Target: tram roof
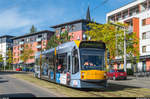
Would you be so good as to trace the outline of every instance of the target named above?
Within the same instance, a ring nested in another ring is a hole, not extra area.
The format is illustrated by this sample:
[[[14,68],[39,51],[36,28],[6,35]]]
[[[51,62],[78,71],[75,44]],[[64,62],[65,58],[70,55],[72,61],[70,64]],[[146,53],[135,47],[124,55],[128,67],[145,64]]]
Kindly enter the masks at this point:
[[[93,42],[91,41],[85,41],[73,40],[74,41],[70,41],[57,46],[56,49],[57,50],[64,49],[70,47],[74,47],[75,46],[79,47],[80,43],[83,42]],[[46,53],[55,51],[55,48],[51,48],[53,49],[49,49],[45,51],[43,51],[42,54],[45,54]],[[38,52],[37,51],[36,56],[39,56],[41,53],[42,52]],[[99,41],[102,43],[104,42]]]

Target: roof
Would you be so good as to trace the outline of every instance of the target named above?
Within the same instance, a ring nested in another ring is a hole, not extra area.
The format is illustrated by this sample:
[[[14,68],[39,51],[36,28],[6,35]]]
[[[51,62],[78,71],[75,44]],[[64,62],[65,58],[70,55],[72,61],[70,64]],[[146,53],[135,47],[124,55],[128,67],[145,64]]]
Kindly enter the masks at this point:
[[[85,19],[78,19],[80,20],[75,20],[73,21],[60,24],[53,26],[50,27],[52,28],[56,28],[66,25],[73,24],[81,22],[88,22],[95,23],[93,21],[89,21]],[[99,24],[101,23],[96,23]]]
[[[44,31],[40,31],[35,33],[28,33],[24,35],[20,36],[19,36],[12,38],[13,40],[16,39],[26,37],[39,34],[42,33],[46,33],[44,32],[51,33],[55,33],[53,31],[45,30]]]
[[[114,9],[108,12],[109,13],[110,13],[116,10],[124,7],[128,5],[137,1],[139,0],[135,0],[133,1],[132,1],[126,4],[121,7]]]
[[[8,35],[2,35],[4,36],[0,36],[0,38],[3,38],[7,37],[12,38],[16,36]]]

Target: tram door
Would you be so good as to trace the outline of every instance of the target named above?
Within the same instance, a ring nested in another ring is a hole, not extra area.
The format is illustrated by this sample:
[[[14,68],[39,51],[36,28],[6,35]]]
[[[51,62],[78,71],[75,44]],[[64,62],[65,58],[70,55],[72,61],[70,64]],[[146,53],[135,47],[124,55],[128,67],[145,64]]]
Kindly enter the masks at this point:
[[[72,75],[77,73],[78,71],[79,73],[79,60],[78,53],[77,49],[75,49],[72,54]]]
[[[68,53],[67,56],[67,85],[71,84],[70,83],[71,77],[71,65],[72,67],[71,63],[72,65],[71,58],[71,53]]]
[[[71,72],[71,53],[68,53],[67,56],[67,70],[70,74]]]

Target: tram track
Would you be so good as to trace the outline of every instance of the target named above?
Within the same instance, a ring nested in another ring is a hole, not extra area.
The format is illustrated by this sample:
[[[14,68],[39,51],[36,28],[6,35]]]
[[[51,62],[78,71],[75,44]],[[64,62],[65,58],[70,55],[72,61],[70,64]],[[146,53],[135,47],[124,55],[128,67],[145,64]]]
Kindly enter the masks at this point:
[[[29,80],[32,83],[34,83],[39,85],[44,84],[43,88],[44,87],[45,87],[50,90],[59,94],[59,93],[69,97],[149,97],[150,90],[145,88],[139,88],[127,86],[120,85],[119,87],[117,84],[110,84],[108,88],[100,89],[84,89],[86,90],[73,89],[65,86],[61,86],[53,83],[42,80],[36,79],[34,81],[34,78],[30,76],[34,76],[32,75],[20,75],[19,73],[18,77],[21,79]],[[35,82],[39,81],[38,82],[38,83]],[[52,87],[49,87],[50,86]],[[58,88],[60,89],[57,89]]]

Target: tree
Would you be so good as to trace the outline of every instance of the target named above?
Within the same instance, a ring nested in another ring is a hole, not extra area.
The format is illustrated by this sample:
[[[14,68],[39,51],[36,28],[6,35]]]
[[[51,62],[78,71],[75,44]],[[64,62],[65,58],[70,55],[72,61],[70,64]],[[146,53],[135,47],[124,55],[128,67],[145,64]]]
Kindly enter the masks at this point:
[[[6,54],[7,55],[7,59],[6,61],[8,64],[9,68],[9,70],[11,65],[13,62],[13,58],[12,51],[9,47],[9,49]]]
[[[58,36],[56,36],[56,34],[53,35],[48,42],[46,50],[47,49],[56,47],[60,44],[70,41],[71,37],[72,36],[68,35],[68,31],[66,31],[62,33]]]
[[[34,26],[33,24],[30,30],[30,33],[34,33],[38,31],[37,30]]]
[[[20,58],[23,62],[24,64],[28,62],[27,61],[30,59],[33,59],[34,58],[33,54],[34,52],[31,47],[27,44],[25,44],[24,47],[23,51],[20,57]]]
[[[3,58],[2,54],[0,54],[0,64],[2,68],[2,66],[4,61]]]
[[[88,31],[86,31],[87,36],[88,36],[92,39],[90,40],[103,41],[106,45],[105,62],[106,66],[108,66],[107,63],[107,53],[109,52],[110,55],[109,60],[109,65],[111,64],[111,60],[114,60],[116,56],[122,56],[122,60],[124,57],[123,58],[124,52],[123,54],[124,46],[124,33],[123,29],[119,28],[118,29],[113,25],[108,23],[104,24],[89,23],[88,26],[89,24],[90,30]],[[131,34],[126,33],[127,45],[126,43],[127,47],[127,54],[128,58],[132,59],[133,60],[136,54],[137,59],[139,56],[139,51],[136,49],[138,49],[137,47],[139,46],[134,46],[138,44],[138,40],[135,34],[136,33],[129,33]],[[117,23],[116,24],[127,27],[127,24]],[[126,32],[128,32],[127,30]],[[108,70],[108,67],[107,68]]]

